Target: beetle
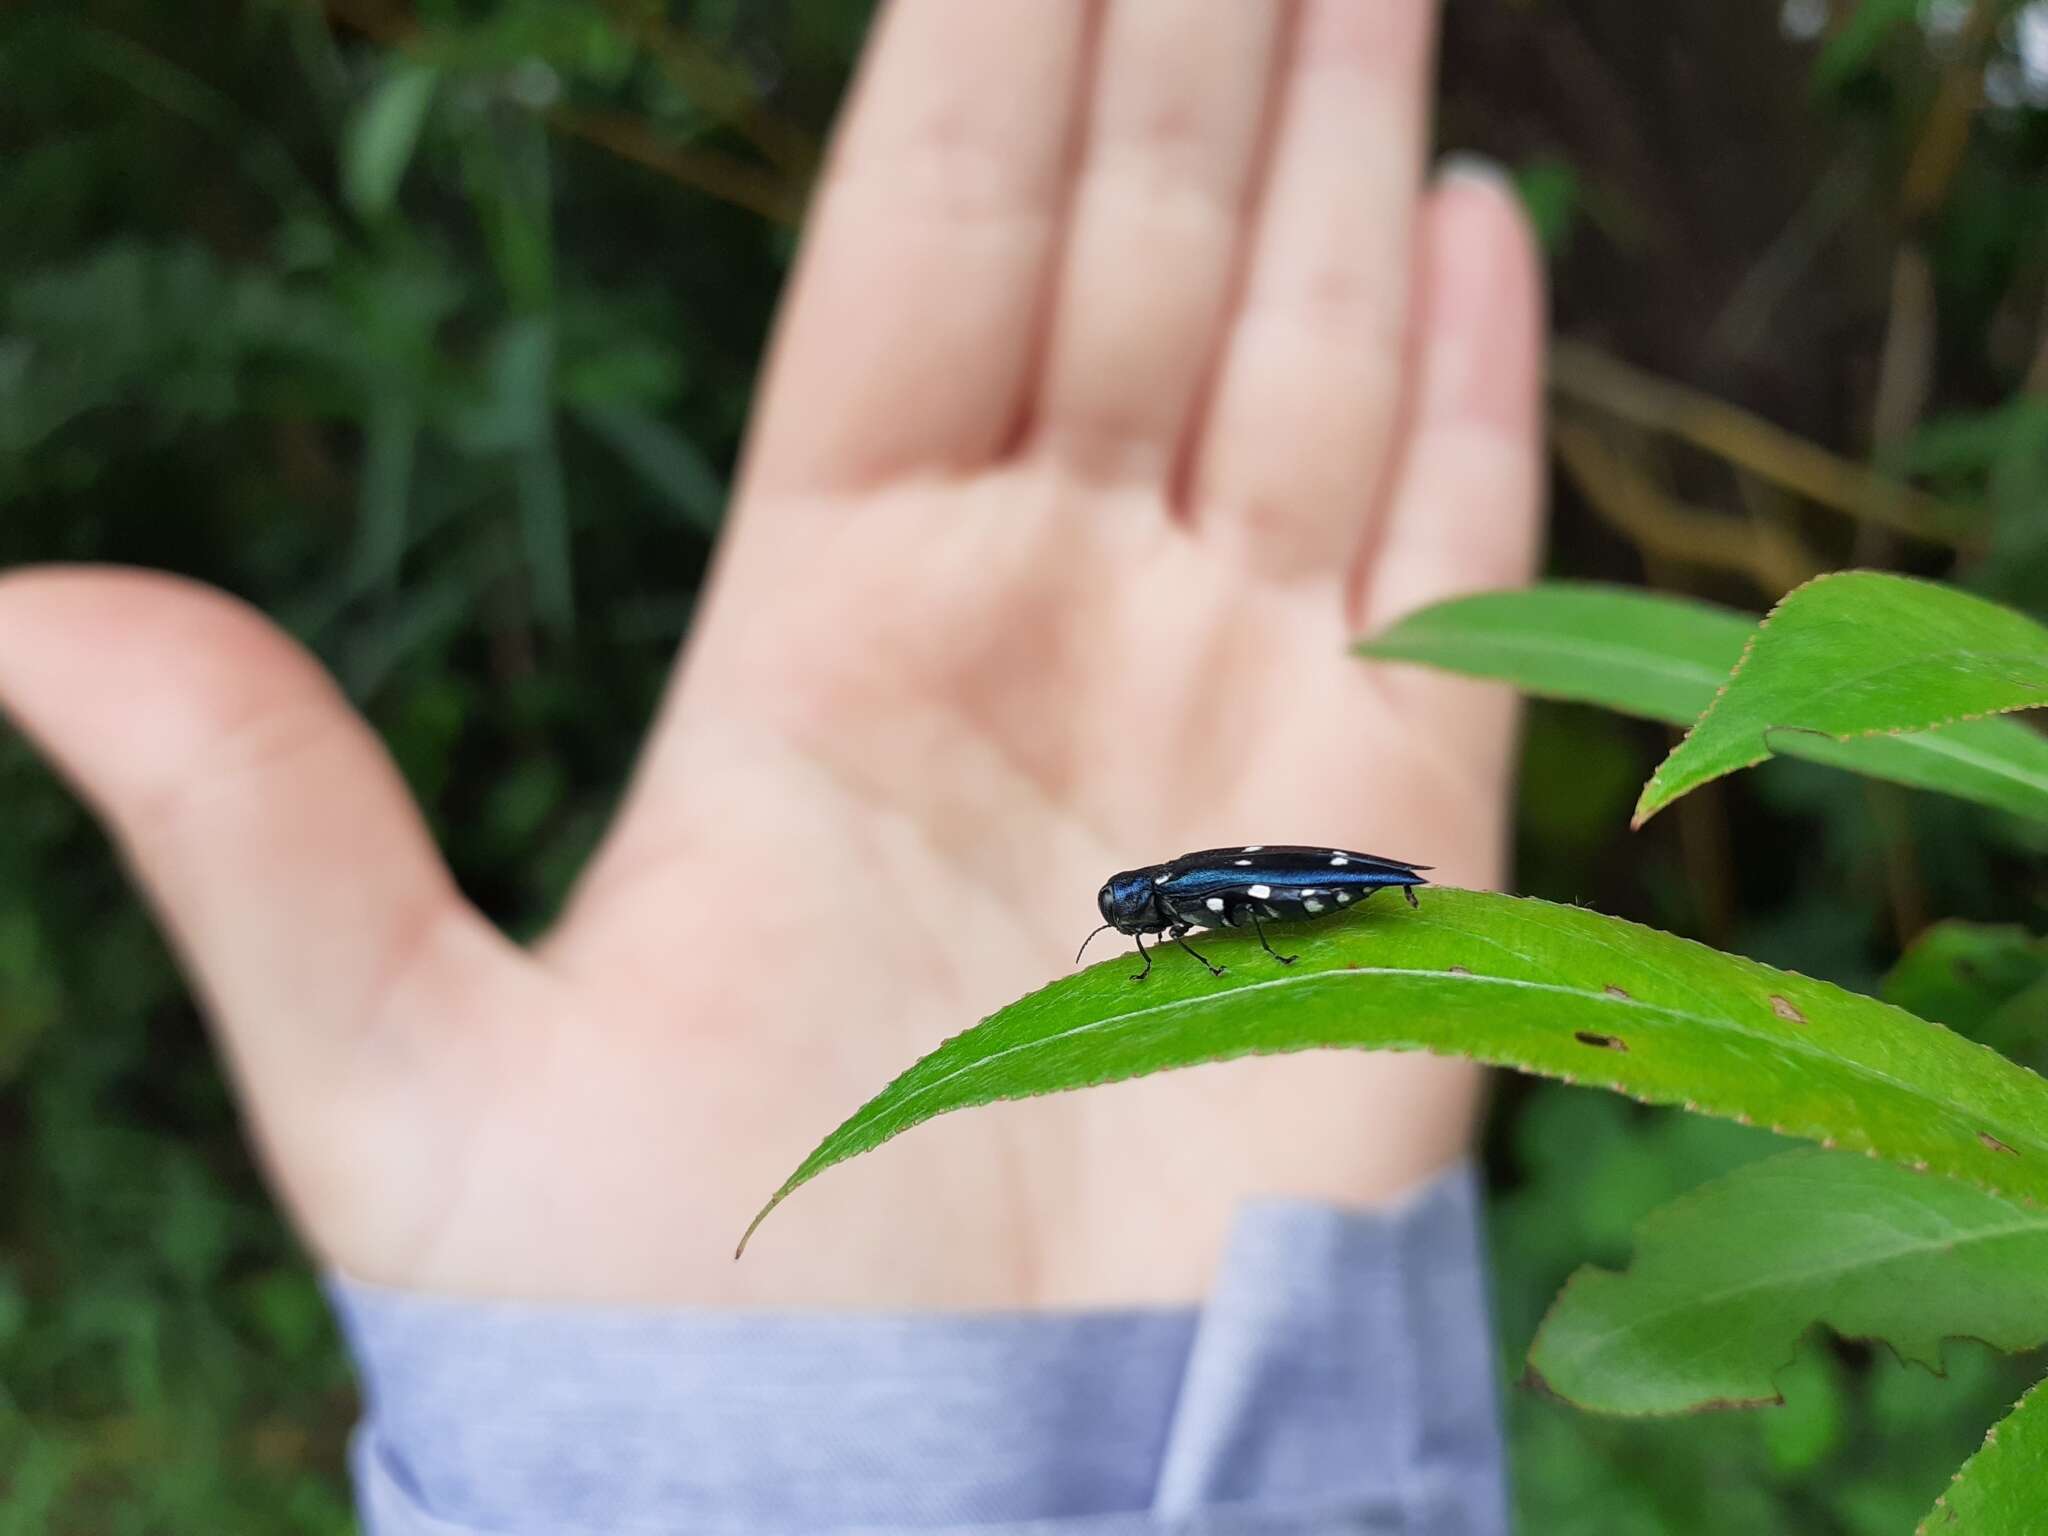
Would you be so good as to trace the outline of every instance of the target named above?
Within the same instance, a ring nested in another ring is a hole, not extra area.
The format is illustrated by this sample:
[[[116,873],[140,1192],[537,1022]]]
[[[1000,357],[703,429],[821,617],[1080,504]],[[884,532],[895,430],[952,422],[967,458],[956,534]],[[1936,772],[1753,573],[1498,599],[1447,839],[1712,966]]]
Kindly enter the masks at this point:
[[[1097,905],[1105,921],[1084,940],[1082,953],[1095,936],[1110,928],[1132,936],[1145,965],[1131,980],[1142,981],[1152,969],[1152,956],[1143,945],[1143,934],[1163,934],[1218,976],[1226,972],[1186,943],[1186,933],[1197,928],[1240,927],[1249,919],[1264,949],[1284,965],[1300,958],[1275,951],[1263,932],[1262,920],[1314,918],[1349,908],[1388,886],[1401,889],[1411,907],[1420,907],[1414,887],[1429,883],[1421,873],[1431,867],[1342,849],[1303,845],[1246,845],[1197,851],[1164,863],[1116,873],[1100,888]]]

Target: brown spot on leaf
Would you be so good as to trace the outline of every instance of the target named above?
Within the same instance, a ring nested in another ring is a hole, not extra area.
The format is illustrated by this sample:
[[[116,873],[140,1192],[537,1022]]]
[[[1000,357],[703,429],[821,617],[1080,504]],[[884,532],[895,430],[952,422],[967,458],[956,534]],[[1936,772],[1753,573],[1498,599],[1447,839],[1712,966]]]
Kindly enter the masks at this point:
[[[1632,1000],[1631,995],[1621,987],[1608,983],[1603,989],[1605,995],[1623,1000]]]
[[[1581,1043],[1596,1048],[1626,1052],[1629,1048],[1624,1040],[1616,1036],[1604,1035],[1589,1031],[1577,1031],[1574,1038]]]
[[[1447,974],[1470,977],[1473,973],[1469,969],[1460,965],[1453,965],[1447,968]]]
[[[2018,1156],[2016,1149],[1989,1133],[1980,1131],[1977,1137],[1988,1149],[2014,1156]]]
[[[1774,1013],[1779,1017],[1793,1023],[1804,1024],[1808,1022],[1804,1014],[1786,998],[1777,994],[1771,994],[1770,1001]]]
[[[1837,1148],[1838,1142],[1836,1138],[1831,1135],[1821,1137],[1819,1144],[1822,1148],[1828,1150],[1833,1150]]]

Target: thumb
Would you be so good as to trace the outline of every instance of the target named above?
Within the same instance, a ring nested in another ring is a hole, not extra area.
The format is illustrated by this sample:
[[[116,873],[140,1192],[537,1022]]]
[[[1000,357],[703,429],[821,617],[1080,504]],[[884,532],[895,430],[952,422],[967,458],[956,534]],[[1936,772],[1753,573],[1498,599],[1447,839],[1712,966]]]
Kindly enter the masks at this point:
[[[118,569],[41,567],[0,576],[0,709],[14,718],[107,825],[203,997],[275,1169],[299,1200],[328,1197],[351,1110],[406,1075],[417,1045],[400,1023],[423,1009],[422,989],[449,996],[459,974],[511,951],[459,895],[383,745],[316,661],[259,613],[218,591],[165,575]],[[324,1213],[300,1209],[318,1237]]]

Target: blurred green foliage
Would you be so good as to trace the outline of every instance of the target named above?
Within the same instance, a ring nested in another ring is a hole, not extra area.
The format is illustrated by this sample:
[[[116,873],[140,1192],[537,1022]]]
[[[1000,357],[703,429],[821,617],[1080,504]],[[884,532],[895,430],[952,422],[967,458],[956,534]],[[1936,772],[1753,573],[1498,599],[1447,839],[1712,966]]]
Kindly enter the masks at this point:
[[[75,0],[0,10],[0,560],[116,559],[183,571],[250,597],[315,646],[392,744],[467,890],[515,934],[543,923],[605,818],[694,604],[803,191],[868,16],[863,0]],[[2023,52],[2048,15],[2016,1],[1450,3],[1439,138],[1511,164],[1551,247],[1559,329],[1793,430],[1823,450],[1900,471],[1964,516],[1966,537],[1934,543],[1819,503],[1681,429],[1662,434],[1570,401],[1671,505],[1628,521],[1582,473],[1559,484],[1556,573],[1643,580],[1757,608],[1773,597],[1753,555],[1767,529],[1814,563],[1894,565],[2037,608],[2048,583],[2048,83]],[[0,758],[0,1533],[348,1530],[342,1454],[353,1391],[311,1272],[264,1197],[186,992],[90,821],[10,737]],[[1781,761],[1692,797],[1636,837],[1620,830],[1669,733],[1579,708],[1537,706],[1526,738],[1520,883],[1868,990],[1933,919],[2048,927],[2040,834],[1986,811]],[[2040,1366],[1955,1344],[1942,1380],[1859,1346],[1813,1337],[1783,1377],[1784,1409],[1668,1424],[1607,1421],[1510,1391],[1518,1504],[1530,1532],[1903,1532]],[[1504,1079],[1489,1142],[1503,1358],[1519,1360],[1544,1306],[1577,1263],[1626,1261],[1631,1223],[1664,1199],[1770,1146],[1769,1137],[1564,1088]],[[1678,539],[1672,507],[1710,516],[1709,537]]]

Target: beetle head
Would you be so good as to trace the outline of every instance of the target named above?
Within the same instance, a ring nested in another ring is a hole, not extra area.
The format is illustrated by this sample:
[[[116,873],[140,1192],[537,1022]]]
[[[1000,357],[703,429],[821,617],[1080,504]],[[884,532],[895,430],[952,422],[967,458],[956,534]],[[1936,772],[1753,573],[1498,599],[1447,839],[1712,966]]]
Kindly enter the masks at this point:
[[[1098,907],[1106,923],[1121,932],[1128,934],[1154,930],[1161,926],[1156,916],[1155,901],[1156,888],[1151,870],[1133,870],[1113,875],[1098,893]]]

